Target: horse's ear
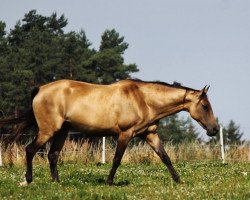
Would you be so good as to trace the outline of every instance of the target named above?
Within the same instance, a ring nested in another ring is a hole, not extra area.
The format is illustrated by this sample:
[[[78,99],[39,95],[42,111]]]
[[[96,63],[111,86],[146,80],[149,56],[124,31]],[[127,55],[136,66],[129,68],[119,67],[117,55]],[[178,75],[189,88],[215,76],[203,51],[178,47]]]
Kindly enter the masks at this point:
[[[202,91],[203,94],[207,94],[207,93],[209,89],[211,87],[206,85],[203,89],[203,93]]]
[[[201,91],[200,89],[199,95],[202,96],[206,95],[208,91],[210,86],[208,86],[206,85]]]

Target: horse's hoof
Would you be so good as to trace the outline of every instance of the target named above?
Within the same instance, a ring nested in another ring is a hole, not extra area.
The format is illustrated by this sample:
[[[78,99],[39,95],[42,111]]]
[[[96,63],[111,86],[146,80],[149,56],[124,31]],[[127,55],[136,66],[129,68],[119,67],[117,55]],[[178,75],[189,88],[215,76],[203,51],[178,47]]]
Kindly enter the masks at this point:
[[[24,187],[29,185],[29,184],[26,180],[20,183],[19,182],[19,186]]]
[[[113,185],[113,181],[107,181],[107,183],[110,187],[111,186]]]
[[[175,183],[179,184],[184,184],[186,182],[179,180],[179,181]]]
[[[183,182],[181,181],[179,176],[176,177],[173,178],[173,179],[177,184],[181,184]]]
[[[175,184],[185,184],[184,180],[183,182],[179,177],[178,179],[173,180],[177,183]]]

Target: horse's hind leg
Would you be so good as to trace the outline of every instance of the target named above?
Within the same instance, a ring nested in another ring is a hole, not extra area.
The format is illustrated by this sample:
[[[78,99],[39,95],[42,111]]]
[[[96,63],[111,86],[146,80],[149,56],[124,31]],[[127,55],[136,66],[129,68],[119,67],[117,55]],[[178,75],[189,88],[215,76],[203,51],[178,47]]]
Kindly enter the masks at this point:
[[[67,124],[64,124],[59,132],[58,132],[54,135],[50,150],[48,155],[48,159],[49,159],[51,175],[52,181],[56,181],[58,182],[59,180],[57,166],[58,158],[61,150],[63,146],[68,134],[69,128]]]
[[[33,142],[29,144],[26,148],[26,168],[27,166],[26,172],[26,176],[25,174],[26,179],[26,183],[25,182],[21,184],[24,184],[28,184],[32,182],[32,162],[33,158],[38,150],[52,137],[52,134],[48,134],[41,131],[40,130],[37,136]]]

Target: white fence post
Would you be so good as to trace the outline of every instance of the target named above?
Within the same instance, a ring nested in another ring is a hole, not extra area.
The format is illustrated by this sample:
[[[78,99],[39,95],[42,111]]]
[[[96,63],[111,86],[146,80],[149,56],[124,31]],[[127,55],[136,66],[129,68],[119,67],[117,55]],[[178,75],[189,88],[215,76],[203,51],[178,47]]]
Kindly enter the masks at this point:
[[[250,141],[248,144],[248,161],[250,161]]]
[[[0,143],[0,166],[3,166],[2,159],[2,145]]]
[[[104,164],[106,160],[105,153],[105,137],[103,137],[102,140],[102,163]]]
[[[222,162],[224,165],[225,161],[225,156],[224,149],[223,134],[223,128],[221,124],[220,129],[220,140],[221,154]]]

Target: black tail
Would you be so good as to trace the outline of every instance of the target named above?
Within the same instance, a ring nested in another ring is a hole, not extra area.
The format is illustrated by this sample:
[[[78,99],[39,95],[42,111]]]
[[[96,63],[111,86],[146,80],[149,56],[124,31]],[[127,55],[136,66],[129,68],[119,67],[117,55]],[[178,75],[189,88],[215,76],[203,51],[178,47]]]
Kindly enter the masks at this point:
[[[0,120],[0,128],[6,125],[14,124],[18,124],[27,120],[28,116],[28,114],[29,112],[29,116],[30,115],[32,111],[30,110],[26,113],[21,115],[17,117],[4,119]]]
[[[24,132],[25,131],[33,127],[34,126],[36,126],[36,122],[32,106],[31,107],[26,113],[21,114],[17,117],[6,119],[4,119],[0,120],[0,128],[6,125],[10,125],[12,124],[16,125],[13,131],[14,133],[15,134],[11,134],[8,138],[7,136],[6,141],[8,143],[14,141],[20,137]],[[39,91],[39,88],[34,88],[31,94],[32,101]]]

